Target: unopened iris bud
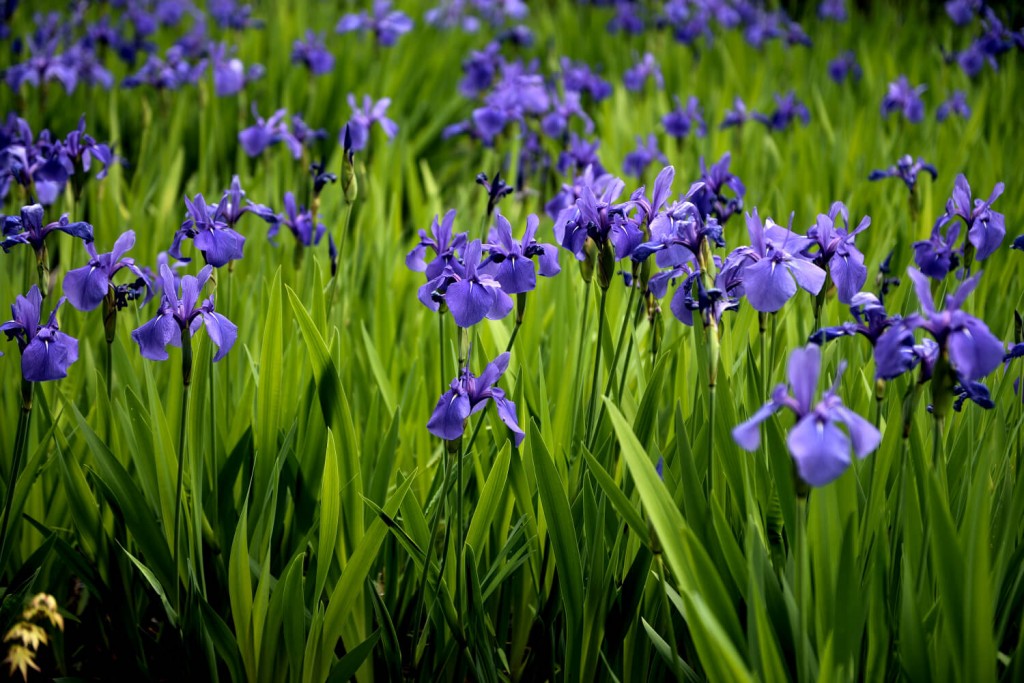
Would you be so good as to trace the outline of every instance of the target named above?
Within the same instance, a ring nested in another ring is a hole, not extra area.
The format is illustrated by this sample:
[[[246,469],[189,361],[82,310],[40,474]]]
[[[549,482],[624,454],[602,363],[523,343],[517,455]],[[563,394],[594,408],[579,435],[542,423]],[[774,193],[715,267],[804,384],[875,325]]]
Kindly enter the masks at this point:
[[[609,287],[615,273],[615,254],[614,247],[609,239],[601,247],[597,255],[598,261],[598,282],[601,288],[605,290]]]
[[[355,201],[358,195],[358,185],[355,166],[354,165],[354,155],[352,145],[352,138],[350,125],[346,124],[343,136],[343,150],[344,148],[341,177],[341,184],[346,203],[351,204]]]
[[[582,261],[579,261],[582,276],[585,282],[589,284],[593,280],[593,276],[598,252],[596,243],[589,237],[585,241],[583,249],[585,257]]]

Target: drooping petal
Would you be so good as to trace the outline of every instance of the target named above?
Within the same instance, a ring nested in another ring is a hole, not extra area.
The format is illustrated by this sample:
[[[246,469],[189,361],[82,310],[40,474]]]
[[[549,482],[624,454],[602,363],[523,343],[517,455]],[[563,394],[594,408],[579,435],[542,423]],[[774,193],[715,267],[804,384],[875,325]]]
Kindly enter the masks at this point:
[[[914,334],[910,327],[902,323],[898,323],[885,330],[877,340],[874,351],[875,364],[877,377],[883,379],[892,379],[901,375],[913,368],[916,358],[913,351],[914,341]]]
[[[203,321],[211,340],[219,348],[212,361],[216,362],[223,358],[231,349],[238,336],[238,327],[224,316],[217,312],[203,312]]]
[[[427,424],[428,431],[439,438],[446,440],[453,440],[463,436],[465,421],[470,415],[470,401],[466,395],[457,393],[452,389],[441,396]]]
[[[519,448],[526,434],[519,425],[515,404],[510,400],[505,397],[504,392],[499,389],[494,389],[492,395],[499,417],[512,433],[515,446]]]
[[[158,361],[167,360],[169,356],[166,350],[166,346],[177,338],[180,344],[180,328],[171,316],[161,313],[155,318],[132,331],[131,337],[139,345],[141,355],[146,359]]]
[[[810,413],[798,421],[787,437],[787,444],[796,464],[799,476],[809,485],[819,487],[830,483],[843,474],[850,464],[850,440],[834,422],[821,419],[816,413]]]
[[[756,262],[744,269],[744,285],[747,297],[753,307],[760,312],[777,312],[795,293],[797,288],[796,283],[787,268],[770,258],[766,258]]]
[[[829,267],[832,278],[837,287],[838,299],[842,304],[850,304],[852,299],[861,289],[866,282],[867,274],[867,269],[864,263],[864,256],[860,251],[849,246],[847,249],[836,254],[829,262]]]
[[[484,286],[471,280],[461,280],[448,286],[445,296],[445,300],[457,325],[464,328],[469,327],[479,322],[488,315],[495,303],[495,290]]]
[[[795,258],[786,261],[786,265],[794,277],[798,285],[805,290],[812,294],[818,294],[824,284],[826,277],[825,272],[819,267],[813,263],[799,258]]]
[[[509,295],[532,291],[536,285],[535,265],[531,259],[517,256],[512,256],[496,264],[493,269],[493,277],[499,282],[502,291]]]
[[[498,320],[505,318],[511,311],[514,305],[511,297],[500,288],[492,288],[494,295],[494,303],[486,315],[487,319]]]
[[[230,228],[219,228],[210,230],[203,230],[198,233],[194,240],[197,248],[202,251],[207,263],[215,267],[221,267],[233,260],[242,259],[245,237]]]
[[[949,355],[953,365],[965,380],[974,381],[982,378],[994,371],[1002,361],[1004,350],[1003,343],[991,333],[985,323],[967,316],[962,328],[955,330],[950,334],[947,342]]]
[[[22,360],[22,366],[23,376],[26,381],[35,382],[49,381],[66,378],[68,367],[78,359],[78,344],[77,340],[63,333],[55,332],[37,336],[31,340],[23,351]]]
[[[877,448],[881,440],[881,434],[877,428],[858,414],[842,405],[831,408],[832,416],[838,421],[846,425],[855,453],[859,458],[863,458],[869,453]]]
[[[63,285],[64,293],[70,303],[77,309],[81,311],[91,311],[100,305],[107,294],[109,287],[109,281],[105,269],[90,265],[68,271],[65,277]]]

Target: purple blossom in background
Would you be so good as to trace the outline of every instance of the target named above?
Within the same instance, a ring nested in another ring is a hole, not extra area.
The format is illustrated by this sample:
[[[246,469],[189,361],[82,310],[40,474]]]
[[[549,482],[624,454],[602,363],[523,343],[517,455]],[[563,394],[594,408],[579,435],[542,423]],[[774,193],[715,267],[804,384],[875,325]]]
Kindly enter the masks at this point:
[[[186,262],[191,260],[182,256],[180,250],[182,241],[187,238],[194,240],[196,248],[202,253],[208,265],[219,268],[234,260],[242,259],[245,238],[232,228],[217,215],[217,205],[208,206],[202,194],[197,194],[192,201],[185,195],[187,217],[176,232],[171,246],[168,252],[171,257]]]
[[[115,241],[112,252],[97,255],[94,243],[86,242],[85,247],[91,258],[86,266],[68,271],[64,279],[63,290],[68,301],[79,311],[90,311],[98,307],[109,294],[116,294],[117,290],[112,281],[114,274],[125,268],[139,278],[129,290],[124,291],[125,301],[116,303],[122,308],[130,294],[132,299],[138,296],[143,285],[148,287],[145,276],[132,259],[123,257],[135,244],[135,233],[129,229]]]
[[[496,42],[490,42],[482,51],[471,51],[468,57],[462,62],[463,76],[459,86],[459,93],[470,98],[475,97],[492,86],[495,78],[504,62],[500,52],[500,45]]]
[[[623,75],[623,82],[627,90],[635,92],[642,91],[648,79],[652,79],[658,89],[664,89],[664,80],[659,67],[653,55],[648,52],[643,56],[639,62],[625,71]]]
[[[815,295],[819,293],[826,279],[826,273],[804,255],[814,242],[774,223],[769,217],[763,224],[755,208],[754,214],[747,214],[747,226],[752,246],[736,248],[728,259],[738,265],[747,298],[755,310],[767,313],[778,311],[796,293],[798,286]]]
[[[257,63],[246,67],[242,61],[236,57],[230,56],[230,51],[224,43],[214,44],[210,51],[210,61],[213,74],[214,90],[216,95],[222,97],[237,94],[248,84],[259,79],[265,74],[265,68]]]
[[[791,91],[783,95],[775,94],[776,109],[771,114],[753,113],[751,117],[762,123],[771,131],[782,131],[788,129],[797,118],[805,126],[809,123],[810,117],[809,111],[802,101],[796,98],[795,93]]]
[[[155,55],[149,55],[141,68],[122,82],[123,88],[134,88],[144,85],[148,85],[159,90],[176,90],[185,85],[193,85],[199,81],[206,69],[208,63],[206,59],[200,59],[194,63],[190,62],[181,47],[175,46],[168,49],[163,59]]]
[[[468,236],[466,232],[453,234],[453,227],[456,214],[455,209],[450,209],[440,223],[435,215],[431,227],[432,238],[423,230],[419,230],[420,242],[408,254],[406,258],[406,264],[409,269],[418,272],[424,272],[428,280],[433,280],[443,274],[444,270],[453,264],[458,264],[456,252],[462,252],[468,243]],[[428,248],[435,253],[435,258],[428,263],[425,259]]]
[[[608,32],[613,35],[621,31],[626,34],[638,35],[644,32],[645,28],[645,23],[639,12],[639,3],[634,3],[621,0],[615,3],[615,14],[608,23],[606,28]]]
[[[1024,233],[1015,239],[1013,245],[1012,243],[1012,248],[1018,250],[1024,251]]]
[[[841,83],[848,78],[853,81],[859,81],[863,74],[862,69],[857,60],[856,55],[851,49],[841,53],[835,58],[828,63],[828,70],[829,76],[837,83]]]
[[[731,216],[742,210],[745,186],[739,178],[730,172],[731,154],[727,151],[719,161],[708,168],[702,155],[700,159],[701,172],[700,187],[691,188],[691,200],[705,217],[713,215],[722,224],[726,223]],[[736,196],[730,197],[724,193],[727,188]]]
[[[511,295],[531,291],[535,288],[537,267],[531,259],[538,257],[540,276],[552,277],[560,272],[557,255],[558,251],[556,245],[539,243],[536,238],[539,221],[536,215],[530,214],[527,218],[526,230],[520,243],[513,239],[511,224],[499,212],[495,217],[495,224],[489,232],[488,241],[482,246],[489,254],[480,266],[480,271],[496,279],[504,293]]]
[[[96,175],[96,179],[103,179],[116,158],[109,145],[97,142],[93,137],[85,132],[86,124],[85,115],[83,114],[76,129],[68,133],[64,140],[58,140],[50,144],[45,131],[41,133],[36,145],[37,162],[30,169],[40,203],[47,205],[53,204],[63,192],[69,180],[77,196],[81,189],[81,185],[94,160],[103,165]]]
[[[351,149],[356,152],[361,151],[365,148],[369,140],[369,132],[372,124],[377,123],[388,138],[392,139],[398,131],[398,127],[396,123],[385,115],[391,102],[390,98],[383,98],[375,102],[369,95],[364,95],[362,107],[358,106],[355,95],[351,93],[348,96],[348,102],[353,112],[352,118],[346,125],[351,136]]]
[[[289,191],[284,194],[284,202],[285,212],[276,216],[270,223],[267,236],[271,243],[275,244],[275,239],[282,225],[291,231],[298,243],[305,247],[311,247],[319,244],[325,233],[326,227],[318,220],[314,226],[312,213],[304,207],[298,207],[293,193]]]
[[[842,202],[834,202],[827,215],[819,214],[815,224],[808,232],[807,236],[818,248],[816,253],[811,254],[816,265],[827,271],[836,285],[839,303],[851,304],[855,295],[862,289],[867,277],[867,269],[864,263],[864,255],[855,247],[854,238],[871,224],[870,216],[865,216],[854,230],[849,231],[849,213],[847,208]],[[843,221],[843,227],[837,225],[840,217]]]
[[[296,40],[293,44],[291,59],[292,63],[304,65],[314,75],[321,75],[329,73],[334,69],[335,59],[332,53],[327,49],[323,35],[318,36],[313,30],[306,30],[305,40]]]
[[[693,130],[697,137],[706,137],[707,130],[699,100],[694,96],[689,96],[685,110],[678,96],[673,96],[675,108],[663,116],[662,123],[667,133],[677,139],[685,138]]]
[[[946,13],[957,26],[963,26],[970,23],[976,15],[980,14],[983,7],[983,0],[948,0],[945,4]]]
[[[252,113],[257,123],[239,132],[238,139],[243,149],[249,157],[259,157],[267,147],[282,142],[286,143],[294,159],[299,159],[302,155],[302,143],[291,133],[285,120],[288,112],[284,109],[279,109],[268,119],[263,119],[259,114],[255,101],[252,105]]]
[[[719,128],[723,130],[732,127],[738,127],[742,125],[753,118],[752,114],[747,108],[741,97],[736,97],[733,104],[733,108],[726,111],[724,118]]]
[[[610,83],[593,72],[588,65],[582,62],[574,62],[566,57],[562,57],[560,61],[562,80],[566,90],[589,95],[594,102],[602,101],[612,94],[612,87]]]
[[[0,331],[6,334],[8,340],[16,340],[21,354],[22,375],[25,381],[32,382],[50,381],[65,378],[68,367],[78,359],[78,344],[77,340],[60,331],[57,321],[57,313],[65,299],[61,298],[51,312],[47,324],[40,324],[42,296],[37,286],[33,285],[26,296],[18,295],[11,307],[13,319],[0,325]]]
[[[335,29],[337,33],[342,34],[355,31],[360,32],[372,32],[377,42],[383,46],[393,46],[402,35],[412,30],[414,26],[413,20],[403,12],[391,9],[392,4],[391,0],[374,0],[372,14],[365,11],[354,14],[346,14],[339,21]]]
[[[479,377],[473,375],[467,366],[457,379],[453,380],[448,391],[441,396],[426,426],[431,434],[447,441],[452,441],[463,437],[466,422],[471,415],[484,409],[489,399],[493,401],[500,418],[513,433],[513,439],[516,447],[520,446],[525,434],[518,424],[515,404],[505,396],[504,391],[494,386],[507,369],[510,355],[507,351],[501,354],[492,362],[487,365]]]
[[[600,139],[595,138],[592,142],[580,137],[576,133],[570,132],[568,144],[565,150],[560,153],[557,165],[558,173],[565,174],[571,172],[578,174],[582,172],[588,167],[592,167],[594,173],[599,176],[605,174],[605,170],[598,156],[597,151],[601,144]]]
[[[948,99],[939,106],[936,113],[936,121],[943,122],[952,115],[956,115],[964,119],[970,118],[971,110],[967,102],[966,95],[963,91],[957,91],[953,92]]]
[[[880,445],[881,433],[865,419],[844,406],[837,392],[845,363],[841,363],[832,387],[823,394],[819,402],[813,403],[821,369],[821,353],[818,346],[811,345],[791,352],[788,366],[788,392],[785,384],[779,384],[774,389],[770,400],[747,421],[737,426],[732,433],[734,439],[741,447],[749,451],[757,450],[760,442],[760,423],[783,408],[789,408],[798,420],[787,436],[787,446],[794,459],[799,477],[810,486],[824,486],[841,476],[851,464],[850,449],[861,459]],[[839,426],[845,426],[845,433]]]
[[[563,211],[572,207],[582,195],[584,187],[590,187],[595,196],[605,192],[613,184],[616,198],[624,188],[624,183],[610,174],[602,171],[598,172],[597,168],[591,165],[584,168],[582,173],[575,177],[572,184],[563,184],[561,190],[550,200],[545,205],[545,211],[549,217],[557,223]]]
[[[237,339],[237,326],[228,319],[214,310],[213,295],[200,303],[201,292],[211,275],[214,266],[206,265],[196,277],[185,275],[180,278],[180,296],[175,276],[167,265],[162,265],[160,271],[161,286],[162,290],[160,308],[155,318],[132,331],[131,337],[139,345],[141,355],[147,359],[157,361],[167,360],[169,356],[166,349],[167,345],[180,346],[186,329],[191,337],[201,326],[205,326],[210,339],[218,349],[213,360],[218,361],[228,353]]]
[[[70,222],[66,213],[58,221],[43,225],[44,210],[40,203],[22,207],[19,216],[0,216],[2,222],[3,240],[0,246],[6,254],[16,244],[28,244],[39,254],[43,249],[47,235],[54,231],[60,231],[87,242],[93,242],[93,227],[87,222]]]
[[[904,322],[911,329],[922,329],[930,333],[942,353],[947,353],[952,366],[963,380],[976,381],[991,373],[1003,361],[1004,351],[1002,342],[993,336],[984,322],[960,310],[966,298],[976,286],[980,277],[979,273],[963,282],[954,294],[947,295],[944,309],[936,309],[933,302],[928,278],[915,268],[908,268],[908,274],[911,278],[924,315],[911,315]],[[888,339],[885,333],[879,340],[879,345]]]
[[[252,5],[241,5],[235,0],[208,0],[207,8],[210,15],[219,26],[239,31],[251,28],[262,28],[263,22],[252,18]]]
[[[324,129],[313,129],[305,122],[299,114],[294,114],[291,120],[291,128],[292,134],[299,143],[305,148],[312,148],[313,144],[318,140],[326,139],[328,132]],[[343,129],[342,138],[344,133]]]
[[[580,93],[568,89],[561,100],[556,97],[552,98],[552,110],[541,119],[541,129],[545,135],[553,139],[557,139],[563,136],[570,123],[570,119],[575,116],[583,122],[585,131],[588,135],[593,131],[594,125],[592,120],[583,109],[581,103]]]
[[[839,22],[845,22],[848,16],[845,0],[822,0],[818,7],[817,13],[820,20],[831,20]]]
[[[510,195],[514,192],[514,188],[508,185],[501,177],[500,171],[495,174],[493,181],[489,180],[487,175],[481,171],[476,177],[475,182],[483,187],[486,191],[488,196],[487,213],[488,217],[493,214],[498,203],[506,196]]]
[[[623,171],[628,175],[638,178],[642,178],[648,167],[655,161],[659,161],[664,164],[668,163],[667,159],[658,147],[657,138],[654,134],[648,134],[646,144],[641,136],[637,136],[637,147],[626,155],[623,161]]]
[[[991,210],[991,206],[1004,190],[1004,184],[1000,182],[996,183],[988,200],[974,199],[972,209],[972,200],[971,189],[964,174],[959,174],[956,178],[952,194],[946,205],[946,213],[951,219],[958,217],[962,219],[967,230],[967,239],[976,250],[975,258],[980,261],[989,257],[1001,244],[1006,232],[1004,214]]]
[[[926,89],[925,85],[911,87],[906,76],[902,75],[897,80],[890,83],[882,102],[881,109],[882,117],[887,118],[894,112],[900,112],[910,123],[918,123],[923,120],[925,110],[921,95]]]
[[[867,178],[871,181],[875,181],[886,178],[901,178],[911,193],[915,192],[919,172],[924,171],[930,174],[933,180],[937,178],[938,172],[934,165],[926,162],[920,157],[915,160],[909,155],[903,155],[896,164],[886,169],[872,171]]]

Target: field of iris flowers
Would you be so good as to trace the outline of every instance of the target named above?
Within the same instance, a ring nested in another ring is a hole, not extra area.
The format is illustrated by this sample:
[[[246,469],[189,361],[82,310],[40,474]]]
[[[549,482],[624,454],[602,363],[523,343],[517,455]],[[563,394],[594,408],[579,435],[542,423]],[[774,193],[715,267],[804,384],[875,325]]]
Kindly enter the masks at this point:
[[[496,0],[321,2],[114,0],[2,4],[0,175],[3,220],[0,295],[12,318],[0,326],[0,625],[5,673],[17,679],[302,681],[999,680],[1024,680],[1024,456],[1023,231],[1022,18],[1012,4],[964,0],[920,5],[689,0],[597,2]]]

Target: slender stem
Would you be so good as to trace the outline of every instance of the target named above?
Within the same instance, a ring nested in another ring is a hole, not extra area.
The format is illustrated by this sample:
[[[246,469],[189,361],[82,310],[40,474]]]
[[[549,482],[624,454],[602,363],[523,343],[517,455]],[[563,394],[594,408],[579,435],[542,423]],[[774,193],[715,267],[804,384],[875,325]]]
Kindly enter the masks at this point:
[[[439,385],[443,390],[448,380],[446,369],[446,353],[447,355],[445,328],[445,319],[443,311],[438,313],[438,319],[439,362],[440,381]]]
[[[25,458],[27,448],[32,408],[32,397],[33,383],[23,380],[22,385],[23,404],[19,416],[14,446],[12,465],[10,470],[2,520],[0,524],[0,562],[5,562],[7,549],[9,520],[18,477],[22,462]],[[0,563],[0,576],[2,576],[3,567]]]
[[[455,600],[456,610],[461,612],[463,608],[462,601],[462,591],[463,587],[461,579],[464,569],[464,558],[465,530],[463,524],[464,505],[463,460],[463,449],[461,439],[456,453],[457,481],[456,502],[457,510],[457,567],[455,589],[456,596]],[[477,421],[482,422],[482,419]]]
[[[630,288],[630,292],[615,348],[613,358],[605,391],[608,395],[614,385],[620,354],[626,333],[627,326],[630,320],[633,319],[633,303],[637,287],[635,286]],[[621,401],[621,391],[616,396],[617,400]],[[623,377],[626,373],[625,368],[623,368]]]
[[[577,388],[580,386],[582,371],[582,358],[585,336],[588,310],[591,290],[591,283],[585,282],[585,293],[583,306],[581,310],[581,319],[578,328],[579,337],[576,358],[576,366],[575,377],[573,386]],[[572,429],[569,436],[574,439],[577,430],[580,400],[574,403],[572,425]]]
[[[766,400],[770,381],[768,368],[767,355],[768,357],[767,347],[769,340],[766,333],[767,327],[767,314],[762,312],[758,312],[759,328],[761,365],[761,383],[759,400]]]
[[[658,564],[658,573],[660,578],[663,607],[667,622],[669,641],[669,653],[672,659],[672,668],[677,681],[681,683],[684,679],[683,673],[680,663],[680,659],[676,652],[677,643],[675,635],[672,613],[670,606],[668,591],[668,586],[662,554],[659,552],[656,556]]]
[[[624,393],[627,375],[626,368],[628,368],[629,362],[633,351],[635,339],[634,335],[629,335],[625,354],[623,362],[623,370],[620,376],[617,392],[617,399],[621,401],[621,398]],[[642,310],[642,305],[637,311],[634,319],[633,326],[635,331],[638,322],[639,316]],[[656,358],[652,358],[652,370],[654,366]]]
[[[521,327],[521,320],[517,320],[514,325],[512,333],[508,342],[506,346],[505,352],[510,352],[512,349],[517,336]]]
[[[189,395],[191,380],[192,358],[191,336],[189,329],[185,328],[181,331],[182,351],[182,368],[183,386],[179,433],[179,456],[177,469],[175,509],[173,532],[173,550],[175,573],[179,571],[180,561],[179,532],[183,490],[183,479],[184,465],[187,449],[187,426]],[[180,609],[180,582],[176,582],[177,603]]]
[[[809,598],[809,577],[807,537],[806,527],[807,499],[803,497],[798,497],[796,503],[796,537],[795,544],[796,576],[797,632],[797,681],[807,681],[811,677],[807,666],[808,655],[806,645],[806,612],[805,607]]]
[[[591,386],[591,391],[588,406],[586,422],[586,443],[589,447],[592,441],[594,428],[593,420],[596,401],[602,351],[602,338],[605,322],[607,288],[602,288],[599,305],[599,312],[597,334],[597,344]]]

